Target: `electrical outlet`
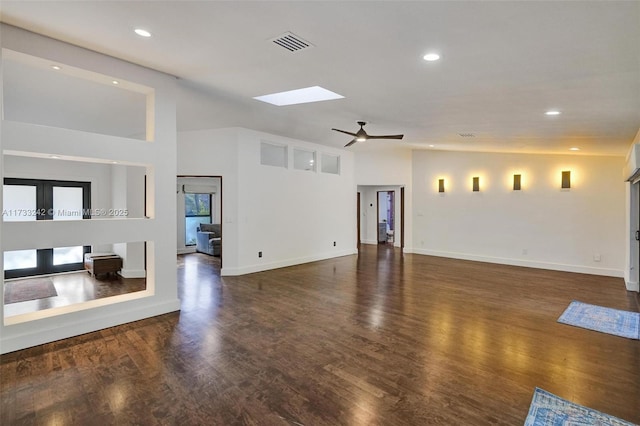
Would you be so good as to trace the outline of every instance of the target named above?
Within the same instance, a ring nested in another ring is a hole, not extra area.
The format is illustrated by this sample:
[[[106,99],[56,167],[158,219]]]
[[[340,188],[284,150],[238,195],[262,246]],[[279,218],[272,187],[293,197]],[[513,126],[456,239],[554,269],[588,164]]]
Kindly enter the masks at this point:
[[[522,251],[522,255],[526,255],[528,254],[528,250],[527,248],[523,248]]]
[[[597,253],[593,255],[593,261],[598,262],[602,261],[601,260],[601,255],[598,253]]]
[[[258,254],[258,258],[262,258],[262,251],[259,251]]]
[[[333,244],[334,248],[336,245],[336,241],[334,241]]]

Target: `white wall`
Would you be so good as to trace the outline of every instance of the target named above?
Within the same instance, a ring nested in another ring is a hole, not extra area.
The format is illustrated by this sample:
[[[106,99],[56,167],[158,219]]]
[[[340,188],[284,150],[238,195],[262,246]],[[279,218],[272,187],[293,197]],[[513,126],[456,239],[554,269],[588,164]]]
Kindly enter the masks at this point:
[[[179,133],[178,174],[183,175],[222,175],[223,223],[223,257],[222,275],[236,275],[355,253],[356,241],[356,193],[353,178],[353,157],[350,152],[245,129],[238,128],[187,132]],[[293,146],[316,151],[319,159],[321,152],[341,155],[341,175],[293,170],[291,157]],[[260,142],[264,141],[287,145],[289,149],[289,169],[260,165]],[[261,250],[263,258],[257,257]]]
[[[352,152],[292,139],[241,129],[239,136],[239,197],[240,249],[239,253],[240,267],[230,273],[244,273],[274,268],[356,253],[356,187],[354,183]],[[317,164],[320,171],[322,153],[340,155],[340,175],[296,170],[292,168],[294,147],[316,151]],[[260,145],[262,141],[287,145],[289,157],[288,169],[260,165]],[[258,258],[258,251],[263,251],[263,258]]]
[[[0,351],[4,353],[176,310],[180,307],[177,292],[175,252],[175,211],[176,141],[175,78],[48,38],[0,24],[3,57],[9,50],[30,56],[34,62],[46,68],[52,63],[61,64],[63,70],[73,69],[77,78],[87,78],[109,84],[114,78],[121,82],[121,87],[144,92],[147,99],[148,112],[146,125],[149,142],[68,129],[49,127],[3,120],[1,126],[0,149],[5,154],[2,163],[7,162],[7,154],[25,157],[57,155],[70,161],[108,163],[117,161],[121,164],[144,166],[148,177],[147,206],[150,219],[138,218],[66,221],[2,222],[0,247],[3,251],[56,247],[149,241],[147,289],[143,291],[5,318],[3,304],[0,304]],[[5,167],[0,171],[5,175]]]
[[[532,155],[427,151],[414,151],[413,159],[414,185],[414,226],[413,233],[415,253],[603,275],[622,276],[625,262],[625,185],[621,175],[624,159],[620,157],[607,157],[564,155]],[[560,177],[563,170],[571,170],[571,190],[560,190]],[[522,174],[523,191],[512,191],[513,174]],[[471,192],[472,176],[480,176],[481,192]],[[445,178],[446,193],[440,195],[437,188],[439,178]]]
[[[376,191],[384,191],[391,190],[395,191],[396,217],[396,225],[394,246],[400,247],[400,230],[401,222],[400,207],[401,203],[400,194],[400,188],[405,187],[405,216],[404,220],[405,242],[405,251],[410,252],[413,245],[413,238],[412,194],[413,188],[412,165],[412,151],[402,147],[378,148],[370,149],[368,145],[366,150],[355,151],[355,180],[361,193],[360,221],[361,225],[361,239],[363,243],[377,244],[376,203]]]
[[[206,176],[221,176],[222,218],[222,266],[238,267],[238,227],[237,223],[238,209],[238,129],[232,128],[222,129],[202,130],[182,132],[178,134],[177,175]]]

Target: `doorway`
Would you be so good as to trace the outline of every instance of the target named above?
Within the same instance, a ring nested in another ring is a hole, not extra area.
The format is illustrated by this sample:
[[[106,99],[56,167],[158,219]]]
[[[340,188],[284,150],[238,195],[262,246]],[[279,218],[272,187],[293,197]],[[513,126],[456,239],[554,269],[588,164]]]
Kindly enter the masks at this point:
[[[404,233],[408,231],[404,228],[405,216],[404,202],[406,202],[404,195],[404,185],[358,185],[356,189],[357,193],[357,216],[356,221],[358,240],[361,244],[369,244],[376,245],[384,243],[395,247],[404,248]],[[384,218],[384,237],[379,235],[380,224]],[[386,194],[382,204],[379,200],[379,194]],[[393,230],[392,241],[387,234],[387,230]],[[379,204],[387,206],[381,214]],[[388,201],[389,192],[392,199]]]
[[[393,245],[395,241],[395,191],[377,191],[377,219],[378,229],[377,238],[378,244],[389,244]]]
[[[218,265],[222,265],[222,250],[224,245],[222,219],[222,176],[188,175],[178,175],[177,180],[177,210],[178,221],[177,244],[178,254],[194,253],[198,251],[215,257]],[[208,245],[198,241],[198,232],[202,224],[218,225],[216,231],[219,235],[216,242],[210,241]],[[201,244],[199,250],[197,244]]]
[[[357,191],[357,208],[356,206],[357,212],[357,247],[359,250],[361,243],[361,193]]]

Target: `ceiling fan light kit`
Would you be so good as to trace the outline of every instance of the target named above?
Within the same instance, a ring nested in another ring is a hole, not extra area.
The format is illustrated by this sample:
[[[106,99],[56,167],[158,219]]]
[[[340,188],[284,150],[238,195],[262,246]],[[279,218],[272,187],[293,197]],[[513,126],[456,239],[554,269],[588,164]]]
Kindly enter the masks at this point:
[[[360,125],[360,129],[356,133],[350,132],[343,130],[332,128],[332,130],[346,134],[355,137],[350,142],[345,145],[346,148],[352,145],[357,142],[364,142],[371,139],[402,139],[404,135],[403,134],[393,135],[368,135],[363,127],[367,124],[363,121],[358,121],[357,124]]]

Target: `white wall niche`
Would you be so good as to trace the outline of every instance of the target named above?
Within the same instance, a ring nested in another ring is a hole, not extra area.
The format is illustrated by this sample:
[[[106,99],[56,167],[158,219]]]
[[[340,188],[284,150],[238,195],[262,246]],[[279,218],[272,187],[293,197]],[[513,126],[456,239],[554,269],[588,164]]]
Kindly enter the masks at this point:
[[[1,175],[5,177],[4,164],[8,155],[43,158],[53,155],[69,161],[87,161],[109,165],[116,160],[120,167],[146,171],[146,215],[133,218],[107,218],[99,220],[40,221],[30,222],[1,222],[0,250],[5,251],[18,250],[24,247],[64,247],[87,243],[94,245],[125,244],[147,241],[146,290],[132,295],[118,296],[118,304],[97,300],[84,303],[80,308],[63,308],[53,316],[35,317],[0,325],[0,352],[5,353],[149,317],[179,310],[174,243],[175,239],[175,219],[176,133],[176,78],[159,72],[4,24],[0,24],[1,56],[10,51],[41,59],[48,64],[63,64],[85,75],[119,79],[142,89],[144,96],[143,140],[105,133],[35,124],[38,111],[28,108],[25,113],[34,112],[23,123],[5,118],[0,123],[0,150],[3,154]],[[115,199],[106,195],[102,201],[107,205],[113,205]],[[2,92],[6,94],[7,82],[3,79]],[[0,303],[1,317],[4,317],[4,305]],[[144,204],[138,202],[136,208],[144,210]],[[60,167],[54,173],[65,173],[64,168]]]
[[[105,306],[139,298],[154,296],[154,286],[148,285],[146,277],[146,263],[153,261],[145,248],[147,242],[108,243],[92,244],[88,242],[78,243],[77,247],[68,247],[71,251],[64,247],[53,247],[54,264],[58,253],[58,260],[84,264],[84,248],[89,247],[89,253],[98,254],[117,254],[122,262],[122,269],[110,274],[100,274],[92,278],[85,269],[63,271],[43,275],[19,277],[4,280],[5,297],[12,297],[12,293],[20,288],[27,290],[32,286],[36,287],[44,285],[53,286],[54,293],[44,298],[21,300],[20,298],[9,300],[3,299],[4,324],[9,325],[22,323],[88,309],[98,306]],[[4,251],[5,268],[8,254],[12,251]],[[131,276],[130,270],[141,271],[135,276]],[[23,248],[24,251],[35,251],[35,246],[32,250]],[[79,251],[77,260],[74,251]],[[125,291],[120,291],[124,287]]]
[[[42,154],[24,153],[6,151],[3,157],[4,165],[4,178],[90,182],[91,190],[91,219],[102,219],[117,218],[124,219],[145,217],[145,177],[149,164],[134,164],[121,161]]]
[[[153,141],[153,132],[147,132],[149,98],[153,98],[153,89],[118,77],[84,70],[65,63],[44,59],[7,49],[3,49],[3,53],[4,119],[51,127],[64,128],[140,140]]]

